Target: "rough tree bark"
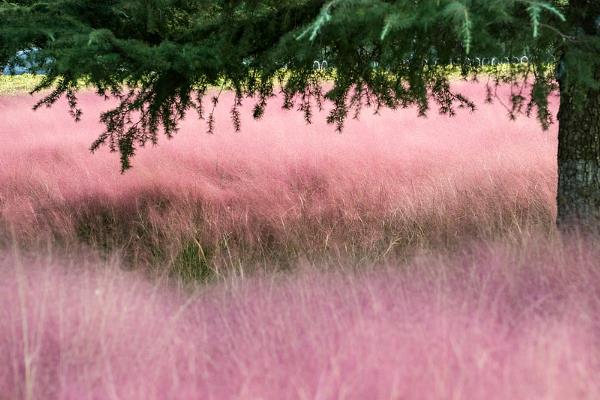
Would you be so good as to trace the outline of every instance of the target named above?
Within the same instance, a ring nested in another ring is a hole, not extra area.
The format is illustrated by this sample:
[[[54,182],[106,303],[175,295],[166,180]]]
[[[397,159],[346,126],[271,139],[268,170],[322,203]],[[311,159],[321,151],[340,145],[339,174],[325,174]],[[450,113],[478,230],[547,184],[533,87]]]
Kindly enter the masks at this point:
[[[558,189],[557,200],[559,225],[583,224],[591,227],[600,221],[600,90],[586,90],[587,98],[583,107],[577,108],[574,97],[571,93],[564,90],[561,94],[559,117],[558,174]]]
[[[558,186],[557,201],[559,226],[568,227],[575,225],[586,228],[598,229],[600,225],[600,90],[580,87],[576,84],[568,84],[574,80],[561,81],[561,97],[559,115],[558,174]],[[570,16],[574,25],[589,35],[598,34],[596,25],[600,12],[600,0],[570,0]],[[600,80],[600,68],[596,67],[595,78]],[[570,74],[567,68],[566,74]]]

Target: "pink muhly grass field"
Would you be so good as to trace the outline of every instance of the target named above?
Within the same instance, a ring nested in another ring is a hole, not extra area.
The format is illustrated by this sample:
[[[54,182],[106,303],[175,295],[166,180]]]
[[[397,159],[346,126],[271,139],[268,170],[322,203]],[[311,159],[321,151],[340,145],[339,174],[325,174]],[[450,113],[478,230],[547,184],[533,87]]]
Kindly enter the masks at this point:
[[[85,118],[78,125],[69,118],[64,104],[35,112],[29,110],[34,101],[31,97],[0,97],[0,225],[13,232],[20,243],[30,244],[57,241],[68,244],[82,243],[124,253],[132,262],[171,265],[186,248],[199,245],[216,263],[227,255],[251,262],[294,257],[310,257],[331,251],[361,258],[366,254],[379,256],[412,248],[451,245],[470,237],[487,238],[530,230],[549,230],[555,216],[556,146],[556,125],[544,133],[535,120],[523,117],[512,123],[501,104],[484,104],[484,89],[474,84],[461,84],[461,90],[480,105],[476,115],[460,109],[457,117],[439,116],[434,108],[427,119],[417,117],[414,109],[372,115],[372,110],[365,109],[359,121],[349,120],[342,135],[325,123],[325,112],[314,115],[314,124],[306,126],[301,113],[280,110],[280,99],[273,99],[262,122],[251,119],[251,101],[246,101],[242,114],[242,132],[235,133],[229,115],[231,95],[224,95],[216,111],[216,135],[206,134],[206,124],[191,114],[174,140],[160,139],[160,145],[139,150],[132,170],[120,175],[118,154],[110,154],[106,148],[92,155],[87,148],[102,130],[97,121],[100,110],[109,107],[91,93],[80,96]],[[9,244],[14,238],[5,235],[0,239]],[[158,257],[152,249],[164,249]]]
[[[415,110],[383,111],[378,117],[365,110],[358,121],[349,121],[342,135],[324,123],[325,114],[314,115],[314,125],[306,126],[300,113],[281,111],[276,98],[261,122],[250,119],[250,101],[242,112],[242,132],[234,133],[228,114],[232,97],[225,95],[217,109],[216,135],[205,134],[206,126],[189,115],[176,139],[137,151],[133,170],[120,175],[118,155],[103,149],[93,156],[86,150],[102,129],[96,118],[106,105],[89,93],[81,95],[85,115],[80,125],[70,121],[64,106],[32,113],[33,98],[0,96],[0,399],[549,399],[600,398],[600,238],[562,237],[554,231],[556,180],[556,125],[544,133],[534,120],[523,118],[510,122],[501,104],[485,105],[483,88],[461,83],[463,91],[479,103],[479,111],[472,116],[463,110],[453,119],[431,112],[428,119],[417,119]],[[185,279],[187,264],[216,270],[207,284],[185,285],[163,273],[179,269]],[[157,276],[135,266],[150,266]]]
[[[337,268],[327,270],[306,266],[287,274],[261,274],[222,281],[190,294],[165,284],[151,283],[135,272],[125,272],[114,263],[99,265],[89,261],[30,260],[6,253],[0,262],[0,394],[7,399],[463,399],[596,399],[600,397],[600,253],[597,241],[555,239],[532,242],[523,247],[486,245],[452,258],[425,257],[405,265],[387,265],[350,271]]]

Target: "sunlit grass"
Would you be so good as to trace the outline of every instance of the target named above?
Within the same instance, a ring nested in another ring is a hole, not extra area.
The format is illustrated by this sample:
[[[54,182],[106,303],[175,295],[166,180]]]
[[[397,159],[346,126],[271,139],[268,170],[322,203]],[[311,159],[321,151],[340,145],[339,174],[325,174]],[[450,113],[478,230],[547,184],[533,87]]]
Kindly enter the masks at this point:
[[[44,76],[29,74],[24,74],[22,75],[0,75],[0,95],[14,95],[28,93],[32,91],[41,81]]]
[[[0,95],[12,95],[30,93],[43,79],[43,75],[24,74],[22,75],[0,75]],[[527,71],[527,64],[499,64],[495,66],[485,65],[479,68],[470,69],[467,77],[473,77],[472,73],[477,72],[479,77],[507,76],[514,73],[517,77],[523,74]],[[451,66],[431,66],[430,68],[437,70],[439,72],[443,71],[448,76],[450,80],[459,80],[465,78],[461,72],[461,68],[455,64]],[[316,77],[320,80],[327,83],[334,83],[336,76],[336,72],[335,68],[315,69]],[[283,68],[278,75],[278,83],[285,84],[291,73]],[[230,90],[232,87],[230,83],[225,81],[220,82],[209,88]],[[82,89],[88,86],[87,80],[82,79],[79,85]],[[554,67],[549,64],[548,66],[549,70]]]

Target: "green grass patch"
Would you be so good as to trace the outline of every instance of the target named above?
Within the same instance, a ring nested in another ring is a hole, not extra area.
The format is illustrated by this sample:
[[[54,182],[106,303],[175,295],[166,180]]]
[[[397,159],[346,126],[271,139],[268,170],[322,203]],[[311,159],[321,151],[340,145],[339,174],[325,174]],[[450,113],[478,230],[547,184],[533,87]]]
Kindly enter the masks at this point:
[[[14,76],[10,75],[0,75],[0,95],[15,95],[27,93],[31,92],[41,81],[44,77],[40,75],[27,74],[22,75],[18,75]]]
[[[189,282],[204,282],[209,280],[214,275],[214,271],[211,267],[211,262],[212,252],[210,248],[203,247],[197,240],[191,240],[186,243],[177,256],[173,264],[173,270],[177,276]]]
[[[43,79],[43,75],[24,74],[22,75],[0,75],[0,95],[17,95],[31,92]],[[495,66],[484,66],[478,69],[479,76],[488,76],[505,75],[510,74],[512,67],[512,72],[524,72],[526,68],[525,64],[514,65],[512,66],[502,64]],[[319,79],[324,82],[333,83],[336,77],[335,69],[314,71],[319,75]],[[431,67],[438,69],[444,69],[447,76],[452,80],[461,78],[461,71],[458,66],[448,67],[450,66],[440,67]],[[211,86],[211,89],[219,89],[231,90],[232,88],[230,84],[223,82],[215,86]],[[82,79],[78,86],[82,89],[89,86],[88,82]],[[290,75],[289,71],[283,70],[283,82],[287,81]],[[549,68],[554,67],[549,64]]]

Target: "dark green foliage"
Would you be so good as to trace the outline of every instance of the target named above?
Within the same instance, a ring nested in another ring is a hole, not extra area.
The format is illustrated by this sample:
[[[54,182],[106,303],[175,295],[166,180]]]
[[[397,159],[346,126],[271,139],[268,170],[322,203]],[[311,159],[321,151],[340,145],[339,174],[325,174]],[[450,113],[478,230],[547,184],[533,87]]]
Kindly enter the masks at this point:
[[[138,147],[157,142],[160,132],[170,137],[176,132],[179,121],[192,109],[207,121],[209,132],[213,128],[212,104],[218,101],[211,88],[233,88],[238,99],[231,112],[234,126],[239,129],[239,106],[244,97],[254,98],[254,118],[262,118],[268,98],[281,89],[285,108],[300,110],[310,123],[314,107],[320,108],[326,98],[335,104],[327,120],[342,129],[345,118],[357,116],[363,106],[398,108],[416,104],[423,115],[434,100],[440,112],[453,114],[457,107],[474,108],[470,100],[451,90],[448,79],[459,71],[464,78],[481,70],[468,57],[509,57],[527,54],[531,63],[492,68],[491,99],[494,84],[532,82],[527,94],[515,86],[510,115],[535,112],[545,127],[553,120],[547,108],[547,97],[554,87],[554,60],[563,52],[561,82],[570,87],[597,86],[593,73],[599,61],[600,40],[596,34],[596,1],[478,0],[333,0],[329,1],[297,0],[260,1],[188,0],[59,0],[55,1],[0,1],[0,62],[7,62],[17,49],[36,47],[43,49],[37,57],[52,60],[48,74],[38,89],[55,88],[40,104],[50,104],[66,94],[74,117],[79,118],[75,93],[81,79],[94,86],[101,95],[118,97],[121,105],[101,116],[107,129],[92,146],[93,150],[105,144],[122,155],[122,169],[130,168],[130,159]],[[315,70],[312,62],[325,58],[333,69]],[[326,94],[321,90],[324,80],[333,80],[333,86]]]

